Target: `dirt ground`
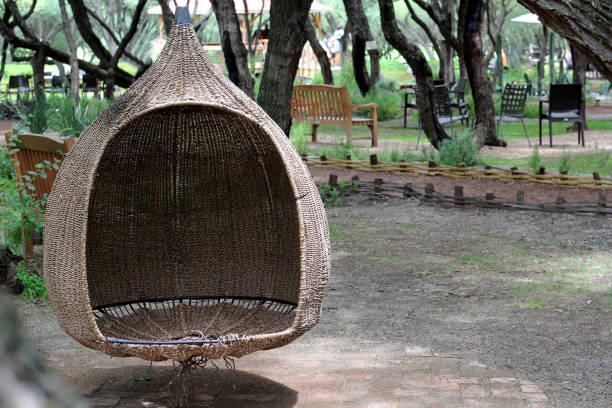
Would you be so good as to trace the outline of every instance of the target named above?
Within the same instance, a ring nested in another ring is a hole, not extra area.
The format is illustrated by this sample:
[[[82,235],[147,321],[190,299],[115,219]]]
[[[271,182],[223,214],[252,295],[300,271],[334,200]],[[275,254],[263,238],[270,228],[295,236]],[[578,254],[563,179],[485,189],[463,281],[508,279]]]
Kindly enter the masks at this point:
[[[361,336],[382,341],[392,341],[401,338],[424,347],[481,361],[495,368],[514,370],[536,382],[551,399],[551,407],[610,407],[612,398],[612,221],[601,218],[492,210],[444,208],[398,199],[375,203],[365,197],[358,197],[356,204],[353,199],[345,200],[350,206],[328,209],[333,243],[333,273],[325,308],[324,323],[317,329],[326,336]]]
[[[610,408],[612,395],[612,220],[595,217],[528,212],[514,212],[472,208],[443,208],[414,200],[373,198],[362,193],[344,198],[341,206],[327,209],[332,247],[332,269],[320,323],[293,347],[313,346],[312,353],[324,353],[332,364],[347,365],[334,356],[341,349],[330,349],[329,344],[353,344],[367,361],[370,350],[401,344],[457,358],[480,362],[493,369],[513,373],[536,384],[550,399],[550,407]],[[61,332],[46,302],[35,305],[18,300],[19,312],[27,332],[50,362],[73,373],[108,367],[104,375],[129,381],[125,371],[110,369],[123,363],[82,348]],[[265,364],[271,355],[258,354],[255,364]],[[290,348],[270,354],[281,361]],[[382,353],[379,357],[382,365],[391,355]],[[87,392],[96,393],[104,379]],[[308,358],[311,363],[318,358],[316,354]],[[139,395],[135,388],[130,395]]]

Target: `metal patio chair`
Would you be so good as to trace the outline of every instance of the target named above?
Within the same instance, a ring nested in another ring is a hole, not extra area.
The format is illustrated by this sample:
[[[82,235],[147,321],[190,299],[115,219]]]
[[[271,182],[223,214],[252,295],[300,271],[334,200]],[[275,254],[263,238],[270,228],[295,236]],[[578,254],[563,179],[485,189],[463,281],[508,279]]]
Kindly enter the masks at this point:
[[[513,84],[507,83],[505,87],[502,95],[500,111],[500,115],[495,118],[497,123],[496,130],[497,134],[500,134],[500,128],[501,130],[501,137],[505,142],[504,128],[503,126],[504,122],[521,122],[530,147],[531,144],[524,121],[524,113],[527,95],[529,91],[529,84]]]

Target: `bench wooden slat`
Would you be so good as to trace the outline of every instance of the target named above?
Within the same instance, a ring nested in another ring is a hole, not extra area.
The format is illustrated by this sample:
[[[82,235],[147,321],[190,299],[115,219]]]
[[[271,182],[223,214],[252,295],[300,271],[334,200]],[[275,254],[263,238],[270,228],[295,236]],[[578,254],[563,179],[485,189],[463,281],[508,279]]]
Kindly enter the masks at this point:
[[[297,122],[308,122],[312,124],[313,142],[317,142],[317,129],[320,124],[341,124],[345,126],[348,140],[352,140],[352,124],[366,125],[370,128],[371,134],[372,146],[377,146],[377,121],[376,104],[370,104],[361,108],[371,110],[372,118],[353,118],[352,111],[355,107],[350,104],[348,92],[346,86],[339,87],[328,85],[298,85],[294,87],[290,109],[292,119]]]

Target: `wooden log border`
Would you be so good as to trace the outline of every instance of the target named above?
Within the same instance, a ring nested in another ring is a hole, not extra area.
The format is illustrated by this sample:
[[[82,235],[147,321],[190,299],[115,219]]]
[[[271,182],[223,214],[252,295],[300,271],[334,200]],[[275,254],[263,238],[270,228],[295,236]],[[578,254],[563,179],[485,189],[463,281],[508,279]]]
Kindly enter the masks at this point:
[[[481,178],[499,180],[522,180],[539,183],[579,188],[602,189],[612,189],[612,179],[601,177],[598,172],[594,172],[591,177],[574,176],[555,173],[548,173],[544,167],[535,172],[528,170],[522,170],[515,167],[510,169],[491,166],[455,167],[447,166],[430,161],[428,163],[420,162],[407,163],[403,162],[380,162],[374,153],[369,160],[351,160],[350,155],[345,159],[334,159],[323,156],[302,156],[306,163],[321,166],[342,168],[373,172],[389,172],[408,175],[419,175],[442,176],[461,179],[474,178]]]
[[[348,195],[352,192],[418,199],[427,202],[433,202],[450,206],[460,205],[461,206],[470,205],[487,208],[515,210],[528,210],[561,213],[604,216],[612,216],[612,209],[603,193],[599,195],[598,201],[566,201],[563,196],[558,196],[554,203],[526,203],[524,199],[525,195],[524,191],[518,189],[516,201],[505,200],[496,198],[493,193],[489,192],[483,197],[474,197],[464,196],[464,187],[457,184],[454,189],[454,195],[448,195],[435,191],[435,187],[431,182],[423,187],[408,183],[403,184],[390,182],[385,182],[382,178],[378,178],[374,181],[360,181],[358,176],[354,176],[351,181],[346,182],[344,190]],[[337,182],[337,176],[332,174],[329,179]]]

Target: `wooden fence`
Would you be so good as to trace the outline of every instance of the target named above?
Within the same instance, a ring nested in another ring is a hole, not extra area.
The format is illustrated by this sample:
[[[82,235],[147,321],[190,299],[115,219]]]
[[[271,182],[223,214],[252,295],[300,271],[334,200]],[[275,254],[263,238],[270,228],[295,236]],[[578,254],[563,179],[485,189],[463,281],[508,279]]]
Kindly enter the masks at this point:
[[[603,189],[612,189],[612,179],[602,177],[595,171],[590,178],[557,173],[548,173],[544,167],[535,172],[514,167],[510,169],[492,166],[478,166],[468,167],[464,166],[452,167],[439,164],[432,161],[426,162],[379,162],[376,154],[372,154],[369,160],[352,160],[350,156],[345,159],[333,159],[322,156],[303,156],[304,161],[309,164],[373,172],[389,172],[407,175],[419,175],[442,176],[461,179],[472,178],[480,178],[502,180],[521,180],[539,183],[580,188]]]
[[[518,190],[516,194],[516,201],[499,199],[492,193],[486,193],[484,197],[474,197],[464,196],[464,188],[457,184],[454,189],[454,195],[447,195],[436,191],[433,184],[429,183],[424,186],[417,186],[411,183],[400,183],[386,182],[379,177],[373,181],[359,181],[359,177],[355,176],[351,181],[347,182],[342,190],[345,195],[351,192],[410,198],[416,198],[445,205],[474,205],[479,207],[516,210],[528,210],[575,214],[607,216],[612,215],[612,207],[609,207],[605,195],[601,193],[597,202],[582,201],[576,202],[566,201],[563,196],[558,196],[554,203],[526,203],[524,199],[525,191]],[[328,183],[331,187],[339,188],[340,184],[336,175],[331,174]]]

